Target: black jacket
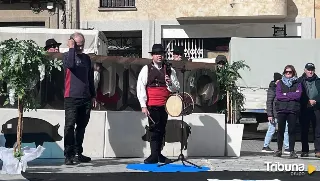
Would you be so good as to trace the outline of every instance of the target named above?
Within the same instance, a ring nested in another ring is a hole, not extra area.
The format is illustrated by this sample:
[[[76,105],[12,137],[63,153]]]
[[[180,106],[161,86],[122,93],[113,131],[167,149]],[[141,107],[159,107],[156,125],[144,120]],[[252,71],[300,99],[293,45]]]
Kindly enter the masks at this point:
[[[274,117],[274,119],[277,115],[275,108],[276,96],[276,83],[275,81],[271,81],[269,85],[269,87],[267,91],[267,99],[266,103],[267,113],[268,117]]]
[[[304,72],[303,75],[297,80],[301,83],[302,87],[302,93],[300,101],[301,107],[301,111],[308,109],[307,104],[308,106],[309,98],[307,94],[306,85],[306,76]],[[318,96],[315,99],[317,103],[315,104],[317,105],[312,108],[315,109],[320,109],[320,79],[316,74],[315,77],[316,77],[314,81],[316,81],[315,84],[318,92]]]

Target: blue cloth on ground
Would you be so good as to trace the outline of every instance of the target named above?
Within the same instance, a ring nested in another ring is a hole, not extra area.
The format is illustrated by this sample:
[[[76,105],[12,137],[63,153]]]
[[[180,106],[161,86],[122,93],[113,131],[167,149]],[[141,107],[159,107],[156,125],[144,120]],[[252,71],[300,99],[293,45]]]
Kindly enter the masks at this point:
[[[180,164],[169,164],[158,167],[158,164],[128,164],[126,168],[128,169],[144,171],[153,172],[200,172],[209,171],[210,169],[209,167],[205,167],[201,166],[201,168],[196,167],[191,165],[188,165],[186,162],[186,165]]]

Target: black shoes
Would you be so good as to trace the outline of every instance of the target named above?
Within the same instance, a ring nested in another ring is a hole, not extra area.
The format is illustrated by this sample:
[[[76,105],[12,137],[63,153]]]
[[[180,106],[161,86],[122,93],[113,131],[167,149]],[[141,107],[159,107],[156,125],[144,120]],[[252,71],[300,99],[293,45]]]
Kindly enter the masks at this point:
[[[309,156],[308,152],[302,152],[300,156],[303,157],[308,157]]]
[[[289,158],[293,159],[298,158],[297,154],[293,151],[291,151],[290,154]],[[282,155],[282,150],[277,150],[274,155],[274,157],[281,157]]]
[[[87,163],[91,161],[91,158],[83,155],[81,154],[77,155],[76,154],[75,160],[76,162],[83,163]]]
[[[273,150],[268,146],[267,147],[263,147],[261,151],[261,152],[266,153],[272,153],[275,151]]]
[[[170,163],[171,161],[171,160],[161,154],[158,156],[158,161],[161,163]]]
[[[144,163],[147,164],[154,164],[158,163],[158,157],[153,155],[152,153],[149,157],[144,160]]]
[[[164,163],[170,163],[171,161],[171,160],[161,154],[159,156],[155,156],[151,155],[146,159],[144,161],[145,164],[149,164]]]
[[[74,165],[76,163],[87,163],[91,161],[91,158],[83,155],[82,154],[78,154],[80,155],[76,155],[75,157],[66,157],[65,160],[65,165]]]
[[[276,152],[275,150],[274,157],[281,157],[282,155],[282,150],[277,150]]]
[[[74,164],[73,159],[74,158],[66,157],[65,160],[65,165],[73,165]]]
[[[297,154],[293,151],[291,152],[290,153],[290,158],[293,159],[298,158]]]

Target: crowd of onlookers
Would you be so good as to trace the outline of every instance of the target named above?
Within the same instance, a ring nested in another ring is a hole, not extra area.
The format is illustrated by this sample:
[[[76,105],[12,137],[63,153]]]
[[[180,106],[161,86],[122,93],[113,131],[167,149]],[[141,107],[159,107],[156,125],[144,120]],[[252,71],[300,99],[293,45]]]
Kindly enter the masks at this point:
[[[283,154],[290,154],[290,158],[296,158],[298,157],[295,151],[296,127],[298,120],[300,125],[302,149],[301,152],[301,157],[309,157],[309,133],[310,123],[311,123],[313,130],[315,153],[315,157],[320,158],[320,78],[315,73],[315,65],[312,63],[306,63],[302,76],[298,77],[294,66],[290,65],[285,66],[282,74],[278,73],[274,73],[274,79],[270,83],[267,96],[267,112],[269,124],[267,133],[266,134],[262,152],[274,152],[274,156],[279,157]],[[275,132],[278,123],[277,141],[278,147],[275,152],[269,146],[272,137]]]

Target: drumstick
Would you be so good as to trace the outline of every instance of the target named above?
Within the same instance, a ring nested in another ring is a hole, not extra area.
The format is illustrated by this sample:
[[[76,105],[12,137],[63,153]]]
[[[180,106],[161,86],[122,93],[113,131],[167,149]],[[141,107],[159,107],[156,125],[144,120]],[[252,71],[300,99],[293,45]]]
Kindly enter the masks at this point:
[[[149,114],[148,116],[153,123],[155,124],[155,123]]]

